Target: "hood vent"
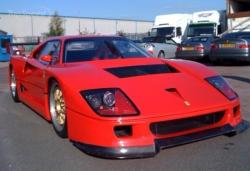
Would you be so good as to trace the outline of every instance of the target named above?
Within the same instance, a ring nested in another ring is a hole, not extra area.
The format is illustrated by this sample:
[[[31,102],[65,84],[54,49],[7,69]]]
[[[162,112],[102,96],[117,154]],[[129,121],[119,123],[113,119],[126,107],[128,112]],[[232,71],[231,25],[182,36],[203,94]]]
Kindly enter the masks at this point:
[[[146,65],[132,66],[122,67],[112,68],[104,69],[108,72],[120,78],[124,78],[131,77],[148,75],[155,74],[175,73],[179,72],[174,68],[166,64],[156,64],[154,65]]]

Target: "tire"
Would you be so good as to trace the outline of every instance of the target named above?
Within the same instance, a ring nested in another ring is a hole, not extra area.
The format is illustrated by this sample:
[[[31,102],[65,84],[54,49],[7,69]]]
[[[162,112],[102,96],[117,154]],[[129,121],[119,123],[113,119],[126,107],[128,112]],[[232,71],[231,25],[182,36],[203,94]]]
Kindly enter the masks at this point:
[[[49,96],[49,106],[52,124],[53,124],[53,127],[58,136],[62,138],[67,138],[67,126],[66,107],[65,102],[62,91],[59,85],[56,81],[53,81],[50,87]]]
[[[220,65],[221,63],[220,59],[219,59],[209,56],[209,62],[214,65],[217,66],[215,65]]]
[[[162,51],[160,51],[158,55],[158,58],[165,58],[165,53]]]
[[[11,96],[14,102],[18,103],[19,102],[20,102],[17,89],[17,83],[15,73],[13,68],[10,68],[9,77],[10,81],[9,84]]]
[[[210,56],[206,55],[202,58],[202,62],[209,63],[210,61],[209,57]]]
[[[237,133],[236,132],[233,132],[225,134],[225,136],[229,137],[233,137],[237,135]]]
[[[222,61],[218,60],[214,60],[212,61],[210,60],[213,65],[216,66],[217,66],[222,64]]]

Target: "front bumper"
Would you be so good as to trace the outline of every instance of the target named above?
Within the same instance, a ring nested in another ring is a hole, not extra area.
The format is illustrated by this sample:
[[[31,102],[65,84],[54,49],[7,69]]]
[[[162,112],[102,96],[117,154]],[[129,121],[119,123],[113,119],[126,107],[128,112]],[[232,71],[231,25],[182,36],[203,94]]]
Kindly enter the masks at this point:
[[[208,53],[202,52],[204,53],[198,52],[176,52],[176,58],[179,59],[195,60],[198,60],[203,59],[208,56]]]
[[[224,53],[216,52],[212,52],[209,57],[211,61],[226,60],[242,61],[250,62],[250,53]]]
[[[249,127],[249,123],[247,121],[243,121],[234,127],[229,124],[224,125],[224,126],[211,129],[194,133],[189,134],[175,137],[160,139],[155,139],[155,141],[154,145],[149,146],[135,147],[124,147],[114,148],[91,145],[75,142],[74,141],[74,145],[88,154],[99,157],[106,158],[115,158],[119,159],[130,158],[137,158],[152,157],[156,155],[161,149],[167,148],[175,146],[189,143],[206,139],[222,135],[231,135],[241,133]]]

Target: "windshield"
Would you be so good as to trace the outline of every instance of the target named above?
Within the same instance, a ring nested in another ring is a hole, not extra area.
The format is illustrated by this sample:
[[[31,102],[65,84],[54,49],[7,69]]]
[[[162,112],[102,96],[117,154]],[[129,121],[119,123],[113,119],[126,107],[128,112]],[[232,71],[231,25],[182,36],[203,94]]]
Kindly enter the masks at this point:
[[[142,43],[159,43],[172,44],[176,44],[176,42],[175,41],[171,39],[167,39],[166,37],[144,37],[142,41],[144,42]]]
[[[166,37],[164,36],[174,35],[174,27],[163,27],[161,28],[153,28],[151,34],[151,36],[158,36],[161,37],[159,36]]]
[[[85,61],[98,60],[113,59],[122,58],[149,57],[150,55],[145,51],[133,43],[133,42],[126,39],[117,37],[118,38],[112,37],[96,37],[92,38],[87,38],[71,39],[67,41],[66,41],[64,53],[64,59],[63,59],[65,63],[72,62],[78,62]]]
[[[164,37],[144,37],[143,40],[144,43],[165,43],[166,38]]]
[[[188,37],[200,36],[203,35],[213,35],[215,34],[214,25],[215,24],[196,24],[192,25],[189,25],[188,32]]]

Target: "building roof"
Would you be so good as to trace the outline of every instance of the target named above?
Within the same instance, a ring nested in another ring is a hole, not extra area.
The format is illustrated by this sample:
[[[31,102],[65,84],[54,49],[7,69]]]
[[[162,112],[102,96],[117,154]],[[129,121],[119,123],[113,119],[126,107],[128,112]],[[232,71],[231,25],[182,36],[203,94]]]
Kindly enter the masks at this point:
[[[246,17],[250,17],[250,1],[248,0],[227,0],[227,12],[228,18],[237,18]]]
[[[0,30],[0,35],[7,35],[7,32],[6,32],[2,30]]]
[[[130,19],[113,18],[104,18],[98,17],[100,18],[96,17],[89,17],[73,16],[67,16],[59,15],[59,17],[68,18],[72,18],[87,19],[95,19],[99,20],[97,19],[104,20],[113,20],[128,21],[143,22],[152,22],[154,21],[146,20]],[[38,14],[22,13],[17,13],[13,12],[13,13],[4,12],[0,12],[1,15],[19,15],[34,16],[40,16],[51,17],[54,15],[42,14]]]

